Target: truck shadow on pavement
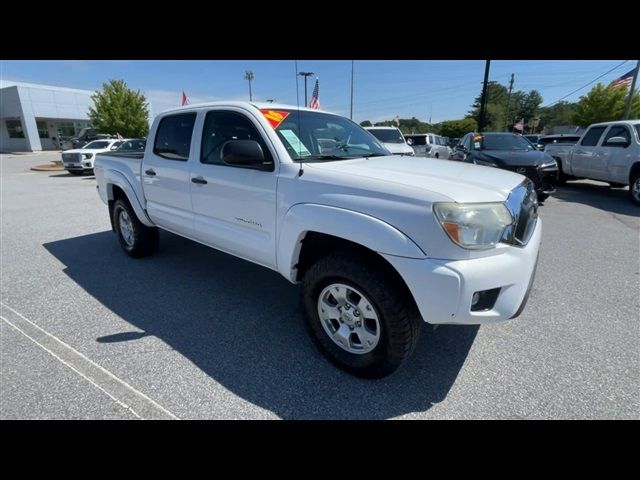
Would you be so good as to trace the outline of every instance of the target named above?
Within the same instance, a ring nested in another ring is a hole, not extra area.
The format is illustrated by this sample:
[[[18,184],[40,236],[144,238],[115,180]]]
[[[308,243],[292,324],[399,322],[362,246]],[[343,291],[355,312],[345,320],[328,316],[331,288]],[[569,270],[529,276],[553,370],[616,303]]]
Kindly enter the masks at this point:
[[[150,335],[156,336],[193,363],[214,380],[236,395],[285,419],[382,419],[415,412],[423,412],[444,399],[455,381],[477,334],[478,326],[441,326],[435,330],[426,324],[415,352],[400,370],[386,379],[371,381],[358,379],[335,368],[316,350],[305,328],[300,287],[291,284],[277,273],[174,235],[161,231],[160,251],[153,257],[140,260],[128,258],[120,249],[112,231],[99,233],[48,243],[43,246],[65,266],[65,273],[85,290],[117,315],[145,333],[116,332],[96,340],[108,348],[110,342],[131,341]]]
[[[631,202],[628,188],[611,188],[607,185],[603,184],[576,182],[569,182],[565,185],[558,187],[557,191],[552,194],[553,197],[564,202],[579,203],[591,206],[595,208],[613,213],[634,216],[640,216],[640,208]]]

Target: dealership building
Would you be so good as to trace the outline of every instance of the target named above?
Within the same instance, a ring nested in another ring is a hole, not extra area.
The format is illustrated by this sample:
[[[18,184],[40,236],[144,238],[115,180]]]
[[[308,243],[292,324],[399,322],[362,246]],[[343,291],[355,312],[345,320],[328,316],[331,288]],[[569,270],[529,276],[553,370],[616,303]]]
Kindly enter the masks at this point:
[[[0,151],[10,152],[50,150],[57,150],[61,148],[61,143],[70,137],[78,134],[81,129],[89,126],[88,110],[93,104],[91,97],[94,91],[28,83],[0,80]]]

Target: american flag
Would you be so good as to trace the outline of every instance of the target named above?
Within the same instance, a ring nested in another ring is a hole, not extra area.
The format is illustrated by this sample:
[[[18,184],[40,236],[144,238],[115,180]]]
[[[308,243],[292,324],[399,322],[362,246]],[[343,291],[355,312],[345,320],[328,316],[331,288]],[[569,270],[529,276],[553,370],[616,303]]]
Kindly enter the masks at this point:
[[[514,129],[519,130],[521,133],[523,130],[524,119],[519,119],[514,125]]]
[[[620,77],[616,79],[611,82],[610,86],[614,88],[617,88],[625,86],[629,87],[631,85],[633,78],[635,70],[636,69],[632,69],[632,70],[628,72]]]
[[[311,99],[309,103],[309,108],[316,109],[320,109],[319,94],[319,82],[317,78],[316,79],[316,80],[314,88]]]
[[[186,92],[182,91],[181,103],[181,107],[182,106],[189,104],[189,99],[185,93]]]

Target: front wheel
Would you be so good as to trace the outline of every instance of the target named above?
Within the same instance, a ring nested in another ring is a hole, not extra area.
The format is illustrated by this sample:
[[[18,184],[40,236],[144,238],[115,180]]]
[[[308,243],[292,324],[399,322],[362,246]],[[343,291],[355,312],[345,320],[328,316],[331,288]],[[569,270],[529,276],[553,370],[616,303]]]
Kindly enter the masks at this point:
[[[113,216],[114,224],[118,240],[125,253],[134,258],[138,258],[151,255],[157,251],[159,240],[159,233],[157,228],[153,227],[148,227],[141,223],[129,203],[121,198],[115,201],[113,208]]]
[[[422,322],[408,293],[399,288],[382,269],[369,259],[356,253],[339,252],[327,256],[320,260],[309,269],[304,278],[304,301],[308,322],[314,341],[325,356],[337,366],[357,376],[365,378],[382,378],[394,372],[415,348]]]
[[[640,171],[637,171],[631,179],[629,187],[629,192],[631,199],[636,205],[640,205]]]
[[[549,196],[549,194],[545,193],[539,193],[538,195],[537,193],[538,202],[544,202]]]

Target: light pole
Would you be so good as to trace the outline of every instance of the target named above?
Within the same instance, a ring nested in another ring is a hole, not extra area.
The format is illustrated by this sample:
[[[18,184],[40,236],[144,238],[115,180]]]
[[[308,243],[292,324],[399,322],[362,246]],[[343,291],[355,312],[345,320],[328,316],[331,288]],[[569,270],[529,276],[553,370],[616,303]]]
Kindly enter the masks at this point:
[[[245,72],[245,76],[244,79],[248,80],[249,84],[249,89],[250,101],[252,101],[252,94],[251,83],[254,78],[254,73],[251,71],[253,70],[248,70]]]
[[[305,106],[308,106],[307,93],[307,78],[315,73],[313,72],[298,72],[298,76],[302,76],[304,77],[305,93]]]

